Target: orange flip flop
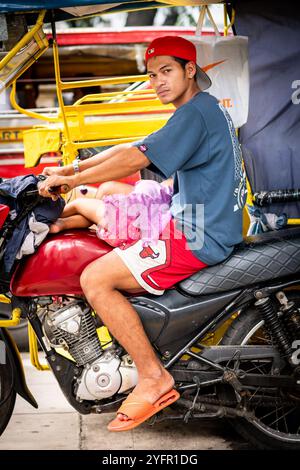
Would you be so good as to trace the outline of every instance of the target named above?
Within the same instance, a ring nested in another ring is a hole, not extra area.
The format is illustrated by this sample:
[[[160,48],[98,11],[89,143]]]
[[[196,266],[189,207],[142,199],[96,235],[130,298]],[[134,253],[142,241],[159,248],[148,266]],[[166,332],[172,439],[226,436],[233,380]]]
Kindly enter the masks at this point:
[[[110,431],[127,431],[136,427],[161,410],[178,400],[180,396],[178,392],[174,389],[173,389],[161,397],[153,404],[139,397],[132,392],[121,405],[117,412],[126,415],[129,419],[122,421],[117,417],[112,421],[109,424],[107,428]]]

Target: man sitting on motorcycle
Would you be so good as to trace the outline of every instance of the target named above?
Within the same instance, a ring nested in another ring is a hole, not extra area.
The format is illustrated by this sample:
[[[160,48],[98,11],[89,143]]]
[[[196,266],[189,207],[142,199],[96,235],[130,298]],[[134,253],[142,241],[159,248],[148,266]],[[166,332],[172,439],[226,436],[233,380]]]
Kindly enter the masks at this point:
[[[174,175],[174,193],[171,206],[172,220],[164,230],[156,244],[145,246],[142,240],[135,241],[128,246],[119,247],[87,266],[81,276],[81,285],[86,298],[112,334],[131,356],[138,370],[138,384],[119,410],[117,416],[107,427],[112,431],[120,431],[132,429],[160,410],[175,401],[180,395],[173,389],[174,379],[157,358],[144,331],[139,316],[122,292],[137,293],[143,289],[158,296],[178,282],[207,266],[221,262],[230,255],[235,245],[242,241],[242,208],[244,204],[245,184],[240,149],[231,118],[216,98],[203,91],[211,85],[210,79],[196,63],[196,49],[192,43],[182,38],[169,36],[155,39],[146,50],[145,60],[151,84],[163,104],[172,103],[177,110],[163,128],[134,144],[121,144],[87,160],[60,168],[45,168],[45,174],[49,175],[40,188],[40,195],[51,197],[49,190],[52,186],[68,185],[70,190],[82,184],[100,183],[125,177],[147,167],[169,178]]]

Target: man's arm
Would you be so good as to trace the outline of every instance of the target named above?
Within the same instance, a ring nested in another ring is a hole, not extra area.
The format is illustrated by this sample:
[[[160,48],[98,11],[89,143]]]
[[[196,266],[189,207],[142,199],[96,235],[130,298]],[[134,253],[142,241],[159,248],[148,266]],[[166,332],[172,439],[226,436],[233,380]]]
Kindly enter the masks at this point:
[[[130,146],[129,148],[118,149],[120,150],[105,160],[83,170],[80,166],[80,172],[73,175],[50,175],[45,181],[40,184],[39,189],[41,195],[45,197],[54,197],[49,191],[51,187],[67,185],[68,191],[80,185],[85,184],[102,183],[106,181],[119,179],[130,175],[143,168],[147,167],[150,163],[150,161],[138,148]]]
[[[131,148],[132,144],[130,143],[123,143],[125,144],[120,144],[112,147],[85,160],[78,162],[80,172],[85,170],[93,167],[109,159],[117,154],[119,152]],[[56,174],[62,176],[69,176],[74,175],[74,169],[72,164],[61,167],[46,167],[43,172],[44,175],[49,176]]]
[[[130,143],[126,143],[124,144],[120,144],[112,147],[102,152],[97,154],[92,157],[79,162],[79,168],[80,172],[84,171],[88,169],[96,166],[108,160],[116,155],[120,152],[130,149],[133,145]]]

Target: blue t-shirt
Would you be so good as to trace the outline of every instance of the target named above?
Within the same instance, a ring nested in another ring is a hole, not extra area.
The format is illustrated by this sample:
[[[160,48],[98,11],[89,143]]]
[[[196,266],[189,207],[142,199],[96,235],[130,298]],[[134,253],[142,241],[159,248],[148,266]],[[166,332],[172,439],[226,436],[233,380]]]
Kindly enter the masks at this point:
[[[172,201],[171,210],[177,227],[182,229],[187,239],[189,247],[199,260],[211,266],[222,261],[230,255],[235,245],[242,241],[242,209],[245,202],[246,188],[240,146],[237,139],[233,123],[228,113],[217,99],[205,92],[200,92],[188,102],[178,108],[163,128],[145,138],[142,142],[135,143],[144,153],[151,162],[150,168],[157,170],[167,178],[174,175],[174,195]]]

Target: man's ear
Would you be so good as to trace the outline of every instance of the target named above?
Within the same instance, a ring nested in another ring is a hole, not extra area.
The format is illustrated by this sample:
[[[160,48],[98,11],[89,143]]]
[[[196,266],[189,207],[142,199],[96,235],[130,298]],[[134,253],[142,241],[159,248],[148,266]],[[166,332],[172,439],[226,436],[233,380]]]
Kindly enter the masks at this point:
[[[196,66],[194,62],[192,61],[191,61],[186,64],[186,70],[188,77],[189,78],[193,78],[196,74]]]

